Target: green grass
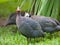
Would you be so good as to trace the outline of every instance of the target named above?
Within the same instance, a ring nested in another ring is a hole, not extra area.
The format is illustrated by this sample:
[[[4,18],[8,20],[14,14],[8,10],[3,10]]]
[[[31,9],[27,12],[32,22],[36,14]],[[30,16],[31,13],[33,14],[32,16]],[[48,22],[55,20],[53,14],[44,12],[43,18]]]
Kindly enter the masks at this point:
[[[9,27],[0,27],[0,45],[23,45],[25,42],[25,45],[27,44],[26,39],[25,37],[21,35],[17,32],[16,33],[12,31],[16,30],[15,29],[15,26],[11,27],[7,26]]]
[[[25,4],[21,2],[23,2],[23,0],[19,0],[19,1],[18,0],[6,0],[4,1],[4,0],[0,1],[0,16],[2,16],[2,17],[8,17],[8,15],[16,11],[17,6],[22,6],[22,8],[21,9],[22,11],[28,11],[28,8],[31,8],[29,7],[29,1],[25,1]],[[23,5],[23,6],[22,5]]]
[[[27,45],[27,40],[26,37],[25,37],[17,31],[17,32],[12,32],[18,29],[16,29],[16,26],[7,26],[7,27],[0,27],[0,45]],[[45,38],[39,40],[39,42],[36,42],[34,43],[34,40],[31,41],[31,42],[29,43],[29,45],[60,45],[60,36],[59,33],[58,34],[53,35],[53,37],[51,37],[51,39],[48,38],[48,36],[46,36]],[[47,35],[48,35],[48,34]]]
[[[16,0],[9,0],[5,1],[2,1],[2,3],[0,3],[0,14],[5,17],[7,17],[10,13],[15,12],[17,6],[19,5]],[[1,1],[0,0],[0,2],[1,2]]]

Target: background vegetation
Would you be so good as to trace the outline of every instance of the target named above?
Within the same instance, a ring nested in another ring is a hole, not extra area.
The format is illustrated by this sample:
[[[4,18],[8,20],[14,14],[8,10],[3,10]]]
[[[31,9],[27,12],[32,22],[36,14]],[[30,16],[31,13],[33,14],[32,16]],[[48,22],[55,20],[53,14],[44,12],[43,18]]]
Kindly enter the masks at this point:
[[[59,17],[60,19],[60,0],[1,0],[0,3],[0,17],[8,18],[6,17],[10,16],[8,15],[16,11],[16,7],[19,6],[20,6],[21,10],[24,11],[30,12],[32,14],[36,15],[47,16],[55,18],[59,20],[60,21]],[[15,24],[14,26],[0,27],[0,45],[27,45],[27,39],[25,37],[18,33],[18,31],[16,32],[13,31],[17,30]],[[54,34],[52,38],[51,36],[51,41],[49,38],[48,40],[48,36],[49,36],[51,35],[47,35],[44,39],[39,41],[38,43],[36,42],[35,44],[33,43],[29,43],[29,45],[55,45],[60,45],[60,32],[56,33],[55,32],[55,36]],[[1,22],[1,21],[0,20],[0,22]],[[43,42],[43,40],[44,40],[44,41]]]

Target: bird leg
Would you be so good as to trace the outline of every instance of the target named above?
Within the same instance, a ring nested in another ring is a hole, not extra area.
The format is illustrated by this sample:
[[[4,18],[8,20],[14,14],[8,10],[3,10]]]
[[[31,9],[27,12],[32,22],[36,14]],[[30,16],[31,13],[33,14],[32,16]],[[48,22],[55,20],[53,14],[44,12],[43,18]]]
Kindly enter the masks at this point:
[[[27,45],[29,45],[29,43],[31,40],[31,38],[27,38]]]

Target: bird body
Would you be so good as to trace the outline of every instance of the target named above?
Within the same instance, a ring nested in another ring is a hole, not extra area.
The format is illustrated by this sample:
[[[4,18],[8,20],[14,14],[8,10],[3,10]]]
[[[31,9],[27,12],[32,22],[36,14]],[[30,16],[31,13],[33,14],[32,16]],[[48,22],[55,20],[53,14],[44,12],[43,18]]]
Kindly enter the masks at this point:
[[[31,16],[32,19],[35,20],[40,23],[41,26],[43,31],[46,32],[52,33],[56,31],[60,31],[60,23],[56,20],[52,18],[48,17],[40,16],[42,17],[38,16]]]
[[[44,32],[43,32],[39,23],[34,20],[33,20],[30,18],[24,17],[17,15],[16,22],[18,29],[22,34],[28,38],[32,38],[39,37],[43,37],[44,36]]]

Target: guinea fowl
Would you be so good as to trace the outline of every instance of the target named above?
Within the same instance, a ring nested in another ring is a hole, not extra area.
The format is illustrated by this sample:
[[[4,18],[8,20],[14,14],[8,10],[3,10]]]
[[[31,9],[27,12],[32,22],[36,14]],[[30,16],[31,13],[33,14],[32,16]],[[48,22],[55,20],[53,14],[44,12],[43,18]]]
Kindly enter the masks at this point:
[[[7,20],[5,24],[5,26],[13,24],[13,25],[16,24],[16,13],[12,13],[12,15],[11,13]]]
[[[18,29],[21,33],[23,35],[26,37],[28,38],[26,39],[36,38],[40,37],[44,37],[45,34],[42,30],[40,24],[36,21],[30,18],[21,16],[21,13],[18,7],[16,13],[17,13],[16,20],[16,24]]]
[[[43,29],[44,32],[47,32],[52,33],[56,31],[60,31],[60,23],[55,19],[49,17],[41,16],[32,16],[28,13],[25,17],[30,17],[34,20],[36,20],[36,21],[40,23],[38,24],[40,24],[42,29]],[[16,19],[16,15],[10,15],[10,16],[6,24],[6,25],[10,23],[11,25],[12,23],[16,24],[16,20],[15,22]],[[14,22],[12,22],[13,20]],[[21,13],[21,15],[22,15],[22,14]],[[24,13],[24,15],[25,15],[25,14]],[[28,15],[29,16],[27,16],[27,15]]]
[[[43,31],[46,32],[52,33],[56,31],[60,31],[60,23],[55,19],[49,17],[41,16],[31,16],[32,19],[35,20],[40,23],[41,26]],[[28,15],[25,16],[28,17],[29,13]]]
[[[5,26],[10,25],[16,25],[16,12],[11,14],[10,14],[5,24]],[[25,14],[25,12],[21,12],[21,16],[24,16]],[[29,17],[30,17],[30,16],[29,15]]]

